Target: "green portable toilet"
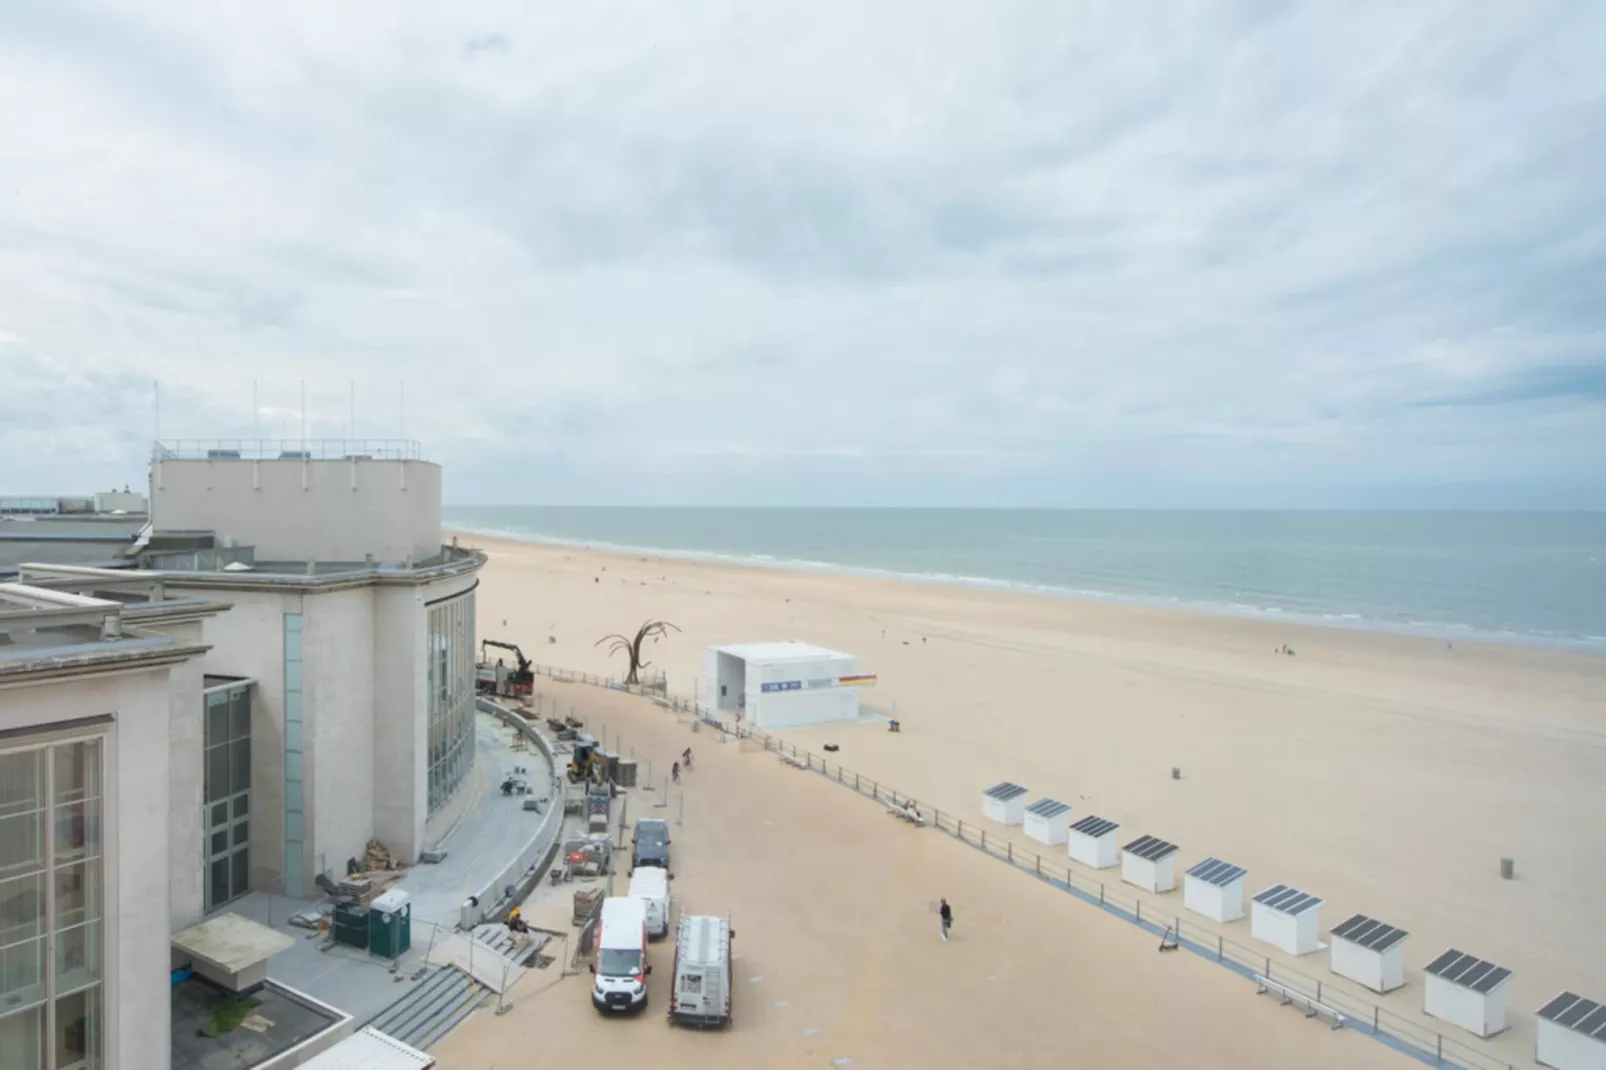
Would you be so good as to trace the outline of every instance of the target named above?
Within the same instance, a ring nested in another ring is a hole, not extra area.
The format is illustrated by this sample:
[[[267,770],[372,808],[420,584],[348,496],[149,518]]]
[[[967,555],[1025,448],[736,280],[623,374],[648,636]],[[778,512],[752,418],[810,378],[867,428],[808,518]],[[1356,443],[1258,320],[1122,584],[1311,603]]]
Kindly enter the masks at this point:
[[[337,944],[365,948],[369,946],[369,912],[367,908],[360,905],[353,899],[342,899],[335,904],[332,919],[332,937]]]
[[[369,908],[369,950],[374,954],[393,959],[398,957],[409,949],[411,940],[411,907],[408,893],[400,889],[392,889],[372,901]]]

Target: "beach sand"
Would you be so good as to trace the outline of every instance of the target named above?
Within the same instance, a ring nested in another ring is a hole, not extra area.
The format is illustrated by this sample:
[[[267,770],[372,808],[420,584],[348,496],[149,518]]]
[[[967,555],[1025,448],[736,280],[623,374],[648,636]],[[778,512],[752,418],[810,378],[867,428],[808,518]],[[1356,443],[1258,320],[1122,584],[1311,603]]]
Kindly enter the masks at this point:
[[[1606,933],[1594,917],[1606,868],[1606,657],[1308,627],[935,585],[608,553],[463,536],[492,553],[479,593],[480,636],[517,641],[536,662],[603,674],[623,671],[597,639],[661,617],[682,630],[648,649],[675,694],[691,694],[707,644],[793,638],[852,651],[880,680],[865,701],[885,711],[896,701],[902,734],[864,725],[793,733],[800,747],[837,742],[841,763],[966,820],[980,822],[980,789],[1005,778],[1121,823],[1123,834],[1151,833],[1182,845],[1181,868],[1211,854],[1248,867],[1247,891],[1285,882],[1324,897],[1323,933],[1356,911],[1407,929],[1407,987],[1383,999],[1390,1010],[1421,1019],[1421,967],[1449,945],[1510,967],[1511,1029],[1488,1048],[1518,1065],[1532,1062],[1532,1010],[1562,988],[1606,997]],[[1010,889],[1009,931],[1064,925],[1089,947],[1152,938],[945,838],[921,833],[920,866],[960,866],[988,897]],[[1137,1008],[1152,1005],[1188,1017],[1192,999],[1244,1003],[1244,981],[1198,960],[1162,972],[1202,971],[1179,992],[1163,993],[1158,964],[1110,946],[1096,952],[1099,964],[1120,974],[1093,987],[1127,992],[1107,1013],[1132,1012],[1134,1036],[1160,1029]],[[756,755],[733,790],[795,791],[772,756]],[[847,814],[873,804],[819,783],[807,811],[875,825]],[[842,878],[877,883],[888,897],[932,898],[935,892],[868,869]],[[1324,952],[1297,960],[1272,959],[1333,983]],[[609,693],[572,686],[573,706],[614,699]],[[1180,912],[1180,892],[1151,898],[1157,912]],[[1221,1050],[1242,1058],[1244,1034],[1230,1028]],[[1223,928],[1228,938],[1250,945],[1246,920]],[[1517,880],[1499,879],[1500,857],[1516,858]],[[995,827],[1024,849],[1062,855]],[[1028,960],[1043,943],[1026,936],[1017,952]],[[914,1000],[907,1009],[916,1026],[931,1019]],[[914,971],[927,988],[939,979]]]

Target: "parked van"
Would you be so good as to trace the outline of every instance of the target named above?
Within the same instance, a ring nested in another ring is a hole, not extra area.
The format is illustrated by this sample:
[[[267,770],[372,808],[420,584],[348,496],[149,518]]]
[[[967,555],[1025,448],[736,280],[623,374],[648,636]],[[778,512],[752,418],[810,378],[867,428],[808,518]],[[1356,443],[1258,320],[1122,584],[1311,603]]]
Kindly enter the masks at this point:
[[[735,935],[727,918],[712,916],[690,916],[682,914],[677,933],[674,973],[668,1016],[670,1023],[718,1028],[728,1026],[732,1020],[732,977],[731,942]]]
[[[634,872],[630,880],[628,896],[641,900],[645,906],[646,924],[649,938],[663,937],[669,933],[671,910],[671,900],[667,870],[656,867],[642,867]]]
[[[595,976],[592,998],[595,1007],[601,1012],[626,1012],[643,1009],[647,1002],[646,980],[651,971],[647,957],[646,907],[642,900],[628,897],[609,897],[603,902],[597,939],[596,959],[591,968]]]

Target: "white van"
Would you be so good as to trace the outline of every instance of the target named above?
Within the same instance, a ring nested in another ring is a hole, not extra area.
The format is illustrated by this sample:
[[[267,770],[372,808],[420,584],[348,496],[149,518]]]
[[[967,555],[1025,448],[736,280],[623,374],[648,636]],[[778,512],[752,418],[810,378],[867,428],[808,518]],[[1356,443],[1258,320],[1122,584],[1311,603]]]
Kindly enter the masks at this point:
[[[603,902],[597,939],[596,961],[590,966],[595,978],[592,996],[593,1004],[601,1012],[627,1012],[643,1009],[647,1002],[646,979],[651,970],[647,957],[646,906],[641,900],[628,897],[609,897]]]
[[[682,914],[677,933],[674,973],[668,1016],[670,1023],[718,1028],[730,1025],[732,1020],[732,977],[731,942],[735,935],[727,918],[712,916],[689,916]]]
[[[643,867],[636,870],[630,880],[628,895],[643,902],[646,913],[646,926],[650,938],[661,937],[668,934],[671,914],[671,900],[667,871],[657,867]]]

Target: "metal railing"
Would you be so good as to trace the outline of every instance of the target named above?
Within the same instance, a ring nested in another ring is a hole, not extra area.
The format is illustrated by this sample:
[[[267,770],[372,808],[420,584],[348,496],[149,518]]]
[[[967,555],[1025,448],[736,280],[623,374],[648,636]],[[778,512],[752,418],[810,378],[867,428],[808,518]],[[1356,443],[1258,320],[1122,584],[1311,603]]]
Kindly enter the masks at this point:
[[[1390,1010],[1345,984],[1312,976],[1274,960],[1261,951],[1235,941],[1210,926],[1144,902],[1131,887],[1076,870],[1057,859],[1045,860],[1040,853],[1018,850],[1012,840],[989,834],[986,827],[965,820],[802,748],[744,724],[722,720],[705,705],[679,696],[655,698],[656,703],[679,714],[689,715],[732,738],[757,741],[767,750],[792,759],[797,765],[895,809],[915,806],[932,827],[1160,937],[1174,936],[1180,947],[1212,960],[1252,982],[1257,976],[1303,991],[1310,998],[1347,1016],[1345,1026],[1373,1035],[1406,1054],[1433,1065],[1457,1066],[1472,1070],[1518,1070],[1518,1064]],[[552,678],[612,687],[611,679],[561,671]]]
[[[416,440],[393,439],[180,439],[152,442],[151,460],[319,460],[422,460],[422,445]]]

